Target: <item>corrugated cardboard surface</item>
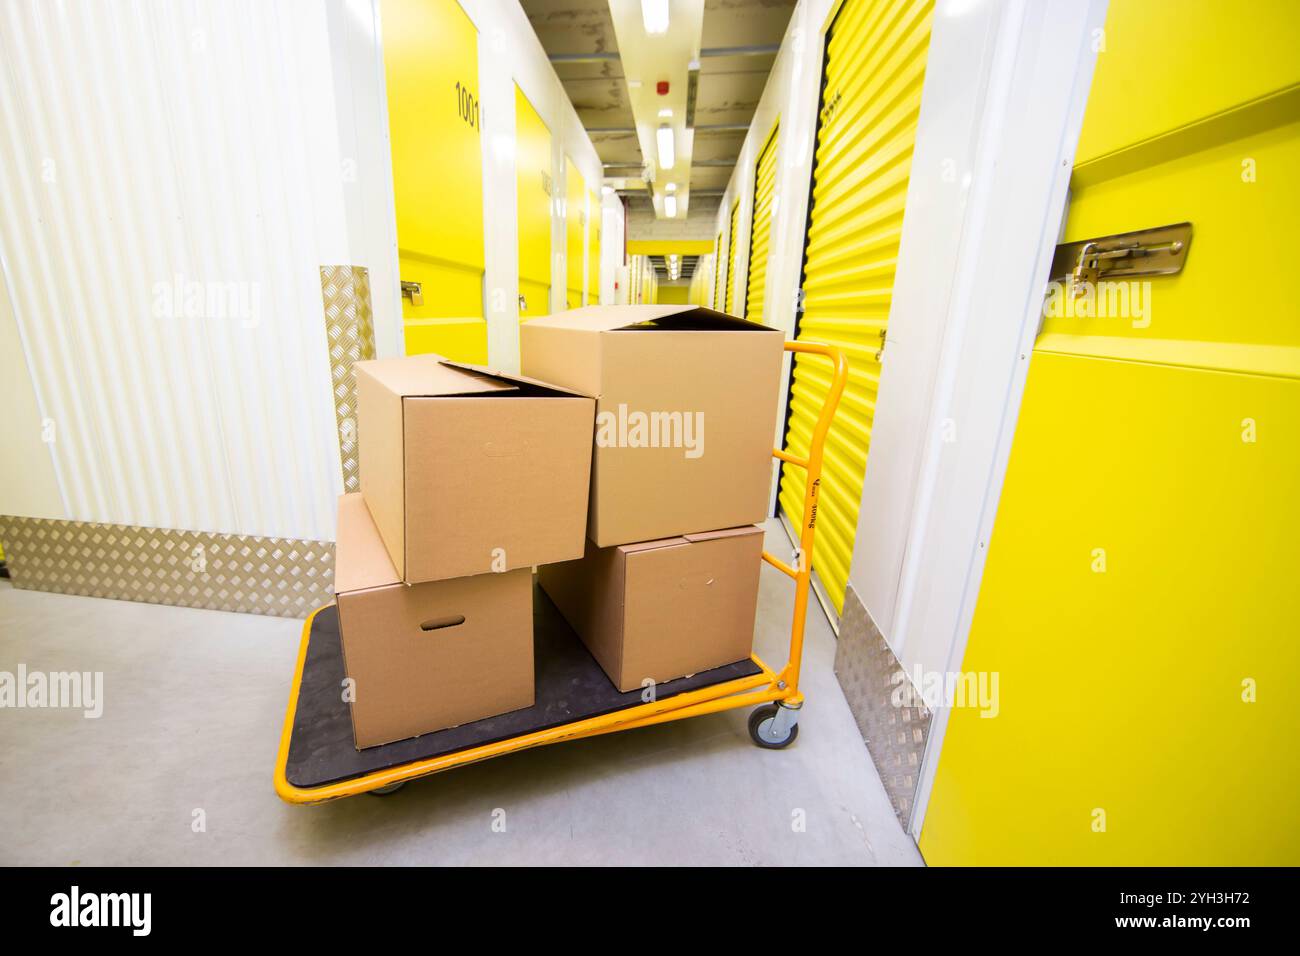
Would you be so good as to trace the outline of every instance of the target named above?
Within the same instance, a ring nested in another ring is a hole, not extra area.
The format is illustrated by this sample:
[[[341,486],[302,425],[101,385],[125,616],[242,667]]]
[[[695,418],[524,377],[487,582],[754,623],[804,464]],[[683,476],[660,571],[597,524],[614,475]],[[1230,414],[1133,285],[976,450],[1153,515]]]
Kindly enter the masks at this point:
[[[400,574],[405,545],[403,464],[402,397],[367,372],[365,361],[353,365],[357,395],[357,429],[361,492],[366,498],[371,516]]]
[[[630,412],[703,413],[703,452],[691,458],[684,447],[594,447],[588,536],[601,547],[758,522],[767,517],[771,451],[775,439],[783,340],[780,332],[707,310],[688,306],[583,308],[530,322],[520,331],[524,371],[596,397],[597,423],[607,414],[617,417],[622,405]]]
[[[343,648],[348,676],[356,683],[351,715],[358,749],[416,736],[532,705],[534,700],[531,572],[527,569],[408,586],[401,583],[359,493],[340,498],[339,535],[336,550],[336,588]],[[423,629],[464,618],[459,624]]]
[[[594,401],[553,386],[445,361],[431,355],[358,364],[357,368],[362,491],[401,580],[412,584],[574,559],[583,553],[589,484]]]
[[[762,530],[752,526],[694,538],[680,537],[603,549],[590,545],[583,560],[540,568],[538,580],[617,687],[623,691],[638,689],[648,679],[659,683],[747,658],[751,654],[762,549]]]
[[[336,559],[334,573],[334,592],[338,594],[400,583],[400,579],[378,532],[370,511],[361,493],[351,493],[339,497],[336,542]]]

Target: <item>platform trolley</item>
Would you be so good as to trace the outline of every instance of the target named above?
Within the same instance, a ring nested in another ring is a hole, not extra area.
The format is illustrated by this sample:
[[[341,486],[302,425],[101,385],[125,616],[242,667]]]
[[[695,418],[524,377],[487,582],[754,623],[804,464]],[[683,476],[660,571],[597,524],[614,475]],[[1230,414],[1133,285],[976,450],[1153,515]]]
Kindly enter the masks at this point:
[[[847,381],[848,365],[841,349],[811,342],[786,342],[785,351],[824,357],[831,364],[830,390],[814,427],[806,459],[776,448],[772,454],[783,463],[805,469],[807,477],[798,550],[791,565],[765,550],[761,558],[794,581],[795,595],[788,660],[778,672],[757,657],[657,685],[653,701],[644,701],[640,690],[619,692],[544,594],[537,591],[534,602],[536,701],[532,707],[365,750],[355,749],[348,706],[340,692],[344,669],[336,604],[317,609],[305,622],[279,746],[274,782],[279,797],[292,804],[315,804],[364,793],[384,795],[427,775],[529,748],[753,706],[748,725],[752,739],[760,748],[781,749],[795,741],[802,702],[799,681],[814,548],[815,527],[825,439]]]

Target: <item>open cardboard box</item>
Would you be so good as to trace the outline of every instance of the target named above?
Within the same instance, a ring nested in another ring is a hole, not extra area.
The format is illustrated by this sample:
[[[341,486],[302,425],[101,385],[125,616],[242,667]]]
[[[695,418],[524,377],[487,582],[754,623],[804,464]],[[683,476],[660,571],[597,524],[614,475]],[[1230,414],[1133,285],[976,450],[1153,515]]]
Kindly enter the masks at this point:
[[[523,372],[597,399],[588,538],[603,547],[761,522],[767,517],[783,355],[783,335],[779,331],[689,304],[654,306],[593,306],[534,319],[520,327]]]
[[[433,354],[355,363],[361,491],[400,579],[412,584],[519,568],[578,558],[583,554],[589,484],[594,403],[592,399],[541,381],[451,362]]]

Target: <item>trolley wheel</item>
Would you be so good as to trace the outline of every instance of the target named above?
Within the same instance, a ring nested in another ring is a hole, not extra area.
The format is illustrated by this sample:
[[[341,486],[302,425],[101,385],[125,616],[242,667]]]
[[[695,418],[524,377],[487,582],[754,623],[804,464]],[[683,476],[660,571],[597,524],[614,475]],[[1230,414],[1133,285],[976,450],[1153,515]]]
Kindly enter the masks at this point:
[[[755,744],[764,749],[785,749],[798,738],[798,722],[791,721],[783,731],[781,727],[782,722],[777,719],[781,708],[777,703],[769,703],[757,707],[751,714],[748,721],[748,729]]]
[[[379,797],[387,796],[395,793],[406,785],[407,781],[401,781],[369,791],[367,791],[367,795]]]

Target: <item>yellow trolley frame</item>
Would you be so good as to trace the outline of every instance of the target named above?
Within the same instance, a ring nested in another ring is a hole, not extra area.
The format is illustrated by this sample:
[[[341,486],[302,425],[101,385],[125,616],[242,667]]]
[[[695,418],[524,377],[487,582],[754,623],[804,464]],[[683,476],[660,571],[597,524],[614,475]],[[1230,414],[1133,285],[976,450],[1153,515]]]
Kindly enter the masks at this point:
[[[818,493],[821,477],[824,442],[847,381],[848,363],[841,350],[819,343],[785,342],[785,351],[824,356],[833,364],[831,387],[814,429],[806,459],[775,448],[773,456],[785,463],[806,469],[807,477],[798,556],[793,566],[764,551],[761,558],[795,581],[795,596],[788,663],[776,672],[755,655],[751,657],[760,673],[608,713],[490,743],[379,770],[348,779],[310,788],[296,787],[287,780],[286,770],[292,732],[315,611],[305,622],[279,746],[274,782],[277,795],[291,804],[315,804],[362,793],[395,789],[408,781],[452,768],[534,747],[772,702],[796,710],[802,703],[799,680],[812,567]]]

